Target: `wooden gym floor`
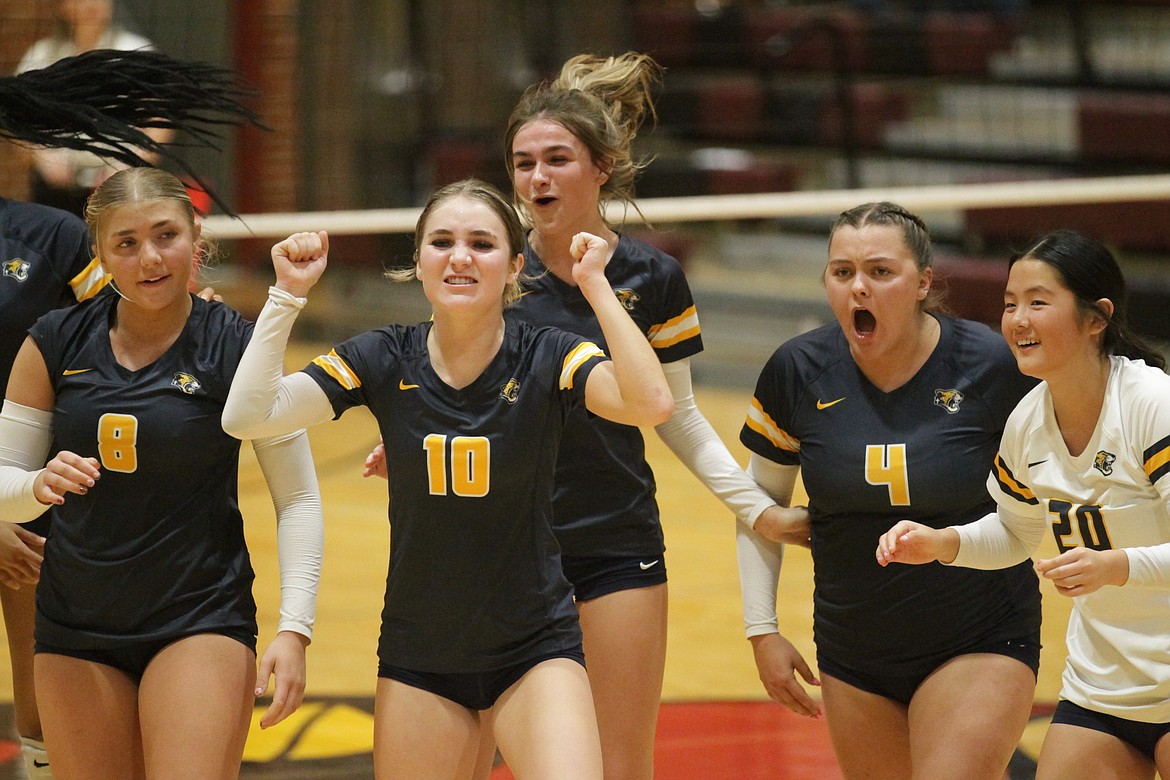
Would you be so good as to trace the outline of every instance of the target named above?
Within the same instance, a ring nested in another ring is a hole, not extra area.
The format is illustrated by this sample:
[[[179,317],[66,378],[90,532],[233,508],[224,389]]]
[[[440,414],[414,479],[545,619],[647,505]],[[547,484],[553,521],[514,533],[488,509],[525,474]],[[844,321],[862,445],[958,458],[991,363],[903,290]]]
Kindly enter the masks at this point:
[[[735,560],[733,519],[650,431],[647,437],[649,457],[657,475],[670,574],[669,645],[657,750],[657,777],[662,780],[782,778],[816,780],[839,777],[823,723],[796,717],[765,699],[743,631]],[[320,590],[316,635],[309,651],[308,690],[304,707],[284,724],[264,732],[254,727],[247,745],[243,778],[346,780],[371,777],[372,705],[376,671],[375,651],[388,554],[385,482],[360,478],[362,459],[378,439],[372,419],[363,408],[310,432],[326,515],[326,554]],[[278,591],[274,517],[267,491],[249,446],[243,446],[240,492],[257,579],[255,589],[260,608],[261,646],[271,637],[277,619]],[[1044,649],[1033,724],[1028,728],[1013,766],[1012,778],[1029,778],[1059,688],[1069,601],[1045,586]],[[781,628],[811,662],[814,656],[811,634],[811,563],[806,549],[788,551],[780,585]],[[738,459],[747,459],[738,437],[750,392],[700,385],[695,392],[701,409]],[[12,742],[0,742],[0,780],[22,777]],[[6,672],[0,675],[0,720],[11,735],[11,682]],[[299,368],[322,350],[319,344],[298,344],[290,350],[289,368]],[[7,646],[0,642],[0,668],[7,669]],[[511,778],[505,767],[498,767],[494,778]]]

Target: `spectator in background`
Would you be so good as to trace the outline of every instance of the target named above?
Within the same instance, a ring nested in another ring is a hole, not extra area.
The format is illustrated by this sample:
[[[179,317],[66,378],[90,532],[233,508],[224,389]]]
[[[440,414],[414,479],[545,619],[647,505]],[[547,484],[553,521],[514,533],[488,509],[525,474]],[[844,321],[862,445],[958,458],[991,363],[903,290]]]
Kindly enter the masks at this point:
[[[34,43],[18,63],[16,74],[44,68],[62,59],[96,49],[135,50],[150,50],[154,48],[150,40],[114,24],[114,0],[60,0],[58,18],[53,34]],[[83,215],[86,200],[95,187],[121,166],[90,151],[60,148],[45,148],[34,151],[31,175],[31,199],[35,202],[66,210],[79,216]],[[148,130],[152,138],[160,142],[168,142],[173,135],[169,130]]]

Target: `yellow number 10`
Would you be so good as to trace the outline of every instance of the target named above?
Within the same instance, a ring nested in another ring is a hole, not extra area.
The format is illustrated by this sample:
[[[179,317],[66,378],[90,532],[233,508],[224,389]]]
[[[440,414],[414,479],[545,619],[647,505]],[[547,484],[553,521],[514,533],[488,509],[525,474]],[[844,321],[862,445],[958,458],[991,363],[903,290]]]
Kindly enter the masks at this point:
[[[98,423],[98,451],[103,467],[111,471],[129,473],[137,470],[137,453],[136,449],[138,421],[134,416],[122,414],[108,413],[100,417]]]
[[[423,441],[423,447],[427,454],[428,475],[431,495],[448,495],[447,471],[449,460],[451,475],[451,493],[463,497],[482,497],[488,494],[490,483],[490,444],[488,438],[475,436],[455,436],[450,439],[450,457],[448,458],[447,436],[440,434],[428,434]]]

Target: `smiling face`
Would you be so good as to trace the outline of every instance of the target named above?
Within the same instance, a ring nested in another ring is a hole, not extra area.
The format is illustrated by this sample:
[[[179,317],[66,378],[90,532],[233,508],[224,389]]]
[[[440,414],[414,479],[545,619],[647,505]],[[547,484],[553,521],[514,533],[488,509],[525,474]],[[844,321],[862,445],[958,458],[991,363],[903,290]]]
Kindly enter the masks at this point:
[[[860,227],[842,226],[833,233],[829,248],[829,258],[824,277],[830,305],[855,354],[883,353],[895,348],[919,327],[922,301],[926,300],[932,277],[932,268],[919,269],[899,227],[869,224]]]
[[[537,118],[522,126],[512,140],[512,183],[517,198],[528,214],[538,232],[545,234],[572,233],[594,226],[600,219],[599,205],[601,188],[609,176],[594,161],[586,145],[560,123],[546,118]]]
[[[194,263],[195,250],[199,229],[191,223],[177,200],[156,199],[142,202],[133,201],[107,209],[100,218],[95,246],[97,255],[119,291],[132,303],[149,310],[158,310],[186,301]]]
[[[506,289],[517,279],[522,263],[522,255],[512,254],[507,229],[497,213],[487,204],[472,197],[459,195],[433,205],[420,232],[416,272],[427,298],[436,309],[486,309],[502,311]]]
[[[1100,336],[1106,325],[1105,318],[1085,311],[1052,266],[1040,260],[1024,258],[1012,264],[1004,297],[1005,304],[1001,322],[1001,331],[1016,358],[1020,372],[1041,379],[1051,379],[1062,371],[1084,372],[1084,366],[1100,361]],[[1104,299],[1096,305],[1104,307],[1107,314],[1111,313],[1112,303]]]

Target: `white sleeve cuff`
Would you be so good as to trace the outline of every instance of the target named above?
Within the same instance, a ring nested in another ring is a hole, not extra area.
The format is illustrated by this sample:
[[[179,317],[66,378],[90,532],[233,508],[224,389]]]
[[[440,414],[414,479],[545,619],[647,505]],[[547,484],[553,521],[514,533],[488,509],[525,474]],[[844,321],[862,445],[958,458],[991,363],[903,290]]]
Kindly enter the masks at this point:
[[[663,365],[663,369],[675,403],[671,418],[656,427],[658,435],[693,474],[743,523],[750,527],[763,511],[775,503],[742,469],[697,406],[693,395],[689,360],[684,359]]]

